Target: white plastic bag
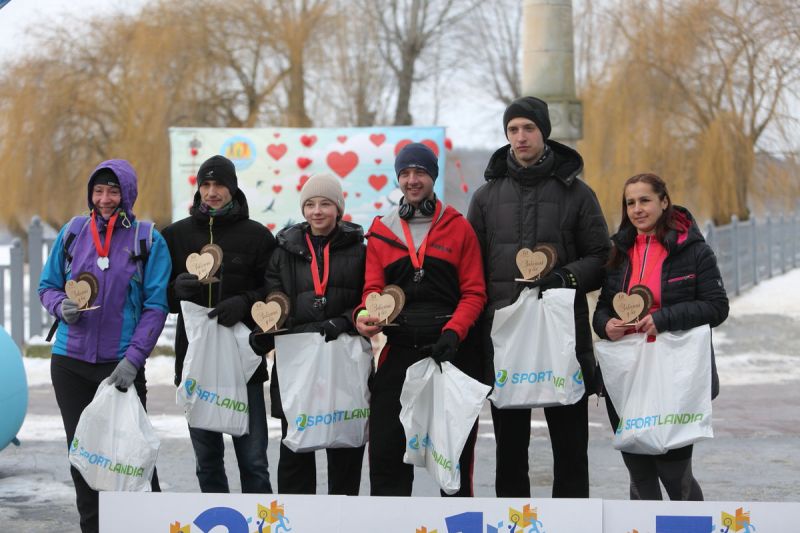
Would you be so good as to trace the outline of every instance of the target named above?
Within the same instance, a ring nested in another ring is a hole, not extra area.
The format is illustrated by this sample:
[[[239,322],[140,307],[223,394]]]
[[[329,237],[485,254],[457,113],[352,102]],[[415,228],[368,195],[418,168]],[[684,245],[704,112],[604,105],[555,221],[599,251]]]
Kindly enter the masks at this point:
[[[190,427],[226,433],[237,437],[249,433],[249,410],[247,390],[247,382],[261,363],[261,357],[255,354],[249,344],[249,329],[241,323],[228,327],[220,326],[215,318],[208,318],[209,309],[183,300],[181,306],[189,346],[184,360],[181,383],[176,392],[176,403],[184,408],[185,416]]]
[[[133,386],[123,393],[105,381],[100,384],[92,401],[81,414],[69,451],[69,461],[81,474],[91,488],[95,490],[132,491],[150,491],[152,478],[160,443]]]
[[[460,488],[460,474],[459,459],[490,388],[469,377],[449,362],[441,363],[441,372],[433,358],[427,357],[408,367],[400,398],[401,408],[400,418],[406,437],[405,463],[426,468],[445,493],[454,495]]]
[[[291,451],[302,452],[328,448],[358,447],[366,444],[370,399],[367,383],[372,367],[372,353],[370,344],[360,336],[341,335],[335,340],[326,343],[324,336],[317,333],[302,333],[275,336],[276,360],[281,401],[288,424],[287,437],[282,441]]]
[[[658,333],[654,342],[648,342],[645,334],[631,334],[613,342],[602,340],[595,344],[595,352],[601,368],[606,389],[620,417],[620,422],[613,441],[615,448],[626,452],[655,455],[713,437],[711,399],[711,327],[704,325],[687,331]]]
[[[584,395],[585,389],[582,375],[575,349],[574,289],[549,289],[539,298],[539,288],[525,288],[514,303],[495,312],[491,333],[494,350],[495,382],[493,391],[489,398],[497,408],[531,408],[574,404]]]

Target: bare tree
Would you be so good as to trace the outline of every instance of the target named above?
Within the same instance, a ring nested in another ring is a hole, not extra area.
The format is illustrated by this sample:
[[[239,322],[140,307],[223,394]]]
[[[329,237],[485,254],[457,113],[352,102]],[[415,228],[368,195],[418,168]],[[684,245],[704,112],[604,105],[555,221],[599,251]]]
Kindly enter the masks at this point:
[[[379,29],[381,54],[393,72],[397,83],[397,94],[394,121],[394,125],[407,125],[412,123],[410,107],[413,86],[415,82],[424,79],[426,75],[417,71],[418,62],[425,51],[429,49],[433,42],[447,34],[460,19],[474,8],[475,2],[457,2],[453,0],[361,0],[361,6],[370,16]]]

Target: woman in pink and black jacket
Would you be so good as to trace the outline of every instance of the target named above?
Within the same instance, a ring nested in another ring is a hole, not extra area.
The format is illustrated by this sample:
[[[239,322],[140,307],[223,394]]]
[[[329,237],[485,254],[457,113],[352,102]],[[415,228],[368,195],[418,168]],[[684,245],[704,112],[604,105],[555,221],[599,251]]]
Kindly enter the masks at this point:
[[[704,239],[692,215],[685,208],[671,204],[665,181],[653,174],[639,174],[626,180],[622,202],[622,221],[618,231],[612,238],[613,246],[606,276],[593,320],[594,331],[602,338],[615,341],[630,333],[638,331],[654,336],[661,332],[686,330],[707,324],[715,328],[727,318],[729,306],[728,300],[714,253]],[[692,444],[660,455],[644,455],[621,452],[630,476],[630,499],[662,499],[659,479],[672,500],[703,500],[702,490],[693,476],[691,466]],[[616,318],[612,305],[613,296],[635,285],[646,285],[654,295],[650,312],[634,327],[625,327],[620,319]],[[712,348],[712,400],[719,393],[719,383]],[[605,397],[612,429],[618,426],[619,417],[610,399]]]

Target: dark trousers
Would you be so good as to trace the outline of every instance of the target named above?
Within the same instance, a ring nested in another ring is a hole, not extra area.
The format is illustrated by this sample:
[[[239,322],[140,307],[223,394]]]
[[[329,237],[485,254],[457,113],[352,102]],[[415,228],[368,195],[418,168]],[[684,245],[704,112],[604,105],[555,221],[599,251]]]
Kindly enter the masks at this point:
[[[417,348],[386,346],[381,354],[378,369],[371,383],[371,394],[369,428],[370,440],[369,444],[370,494],[374,496],[411,496],[414,474],[414,466],[403,462],[406,443],[406,436],[399,418],[401,409],[400,396],[407,368],[422,359]],[[469,436],[459,460],[461,487],[459,491],[451,496],[473,496],[473,485],[474,449],[477,438],[477,421]],[[442,491],[442,496],[448,496]]]
[[[72,442],[81,413],[91,402],[101,382],[112,373],[117,363],[94,364],[54,354],[51,358],[51,378],[65,430],[67,446]],[[85,533],[98,532],[99,502],[98,492],[89,486],[77,469],[71,466],[70,471],[76,491],[76,503],[80,518],[81,531]],[[146,408],[146,382],[142,368],[133,382],[142,405]],[[154,469],[151,485],[153,491],[160,491],[156,469]]]
[[[281,442],[278,469],[278,490],[280,494],[316,494],[316,464],[314,451],[298,453],[294,452]],[[329,448],[325,450],[327,457],[328,494],[357,496],[359,492],[364,451],[365,447],[361,446],[356,448]],[[288,427],[287,419],[281,418],[282,438],[286,438]]]
[[[233,437],[233,443],[239,469],[241,487],[243,493],[272,493],[268,469],[267,448],[268,434],[263,387],[263,383],[247,384],[249,411],[249,433],[239,437]],[[222,433],[189,427],[190,435],[196,458],[196,473],[202,493],[226,493],[230,492],[224,464],[224,442]]]
[[[660,483],[664,485],[670,500],[689,501],[700,501],[704,500],[702,490],[692,472],[692,464],[693,444],[684,447],[671,450],[662,455],[649,455],[621,452],[624,462],[629,473],[630,483],[630,500],[663,500]],[[613,431],[619,426],[619,417],[609,397],[607,395],[605,399],[609,418]]]
[[[557,498],[587,498],[589,493],[588,456],[588,396],[584,395],[582,399],[573,405],[544,408],[552,449],[554,463],[552,497]],[[529,456],[531,409],[498,409],[492,406],[491,410],[496,442],[496,476],[495,480],[497,497],[529,498],[531,494],[529,474]]]

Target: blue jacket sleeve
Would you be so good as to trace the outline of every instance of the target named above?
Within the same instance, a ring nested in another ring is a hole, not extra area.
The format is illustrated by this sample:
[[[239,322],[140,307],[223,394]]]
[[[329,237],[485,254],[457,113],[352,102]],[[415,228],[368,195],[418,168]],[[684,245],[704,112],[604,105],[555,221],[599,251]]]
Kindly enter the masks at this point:
[[[51,248],[50,253],[43,269],[39,282],[38,293],[42,304],[51,315],[61,319],[60,310],[61,303],[66,297],[64,287],[67,280],[64,270],[64,260],[63,239],[67,229],[68,223],[60,231]]]
[[[147,357],[152,351],[162,331],[168,311],[167,298],[167,286],[171,270],[171,261],[169,252],[164,239],[157,230],[153,230],[153,240],[144,272],[143,287],[143,307],[140,319],[133,334],[125,355],[138,369],[143,366]]]

